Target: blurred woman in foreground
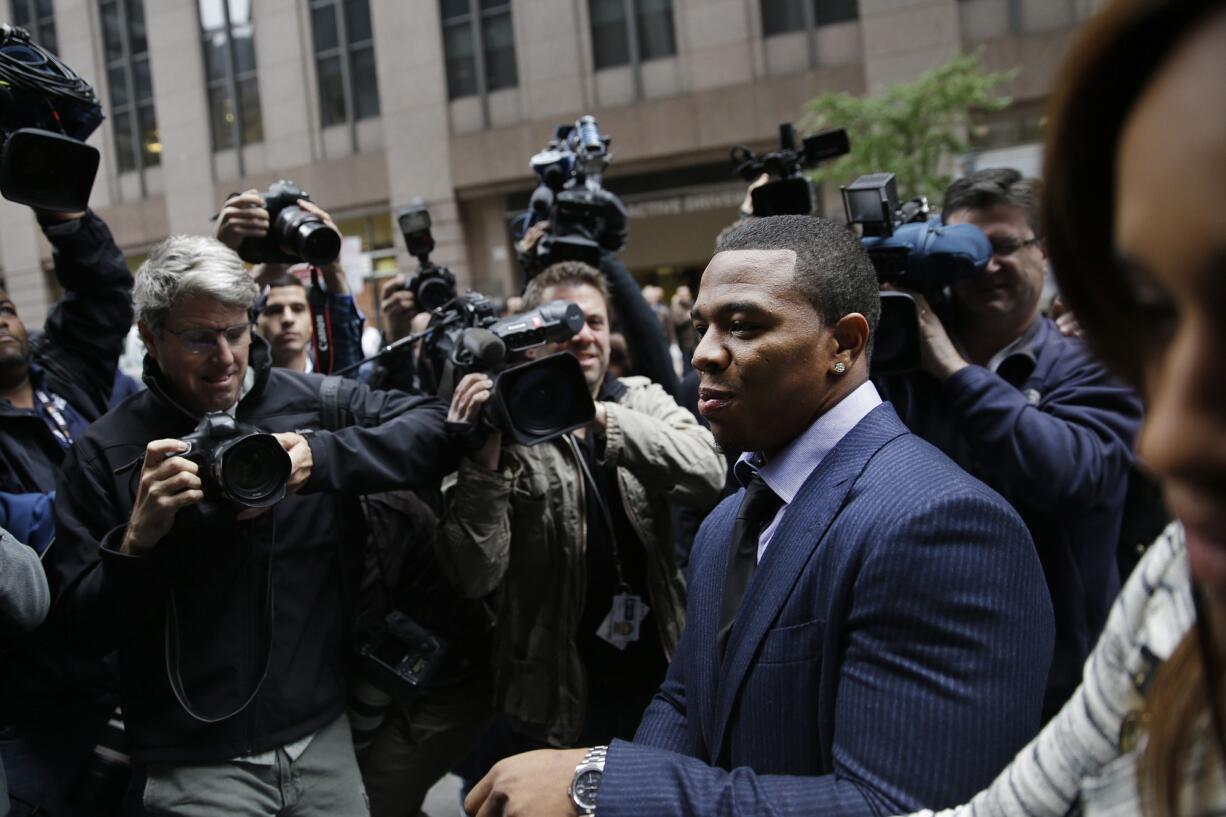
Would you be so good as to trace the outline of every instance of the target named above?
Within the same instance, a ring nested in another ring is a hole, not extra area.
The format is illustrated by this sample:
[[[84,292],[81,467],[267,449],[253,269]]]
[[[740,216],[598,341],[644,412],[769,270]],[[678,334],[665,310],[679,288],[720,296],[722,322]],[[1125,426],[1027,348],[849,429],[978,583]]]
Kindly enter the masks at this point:
[[[1048,249],[1062,290],[1099,354],[1144,393],[1149,411],[1137,446],[1140,457],[1162,479],[1169,508],[1178,519],[1150,549],[1121,593],[1075,696],[985,792],[946,815],[987,815],[1144,814],[1148,817],[1226,813],[1226,705],[1221,672],[1226,656],[1226,205],[1226,0],[1121,0],[1091,21],[1069,57],[1054,103],[1045,170]]]

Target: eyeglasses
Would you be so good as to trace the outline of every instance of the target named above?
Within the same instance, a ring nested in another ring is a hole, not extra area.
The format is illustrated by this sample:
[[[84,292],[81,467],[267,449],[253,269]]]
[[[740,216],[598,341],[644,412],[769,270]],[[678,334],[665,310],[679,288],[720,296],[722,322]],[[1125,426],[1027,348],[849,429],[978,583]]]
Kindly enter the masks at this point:
[[[228,346],[232,349],[245,348],[251,341],[251,327],[249,322],[222,328],[195,327],[181,330],[173,330],[163,327],[164,331],[175,336],[188,352],[195,355],[205,355],[214,353],[218,348],[218,337],[223,335]]]
[[[1025,247],[1039,244],[1042,240],[1036,236],[1029,239],[1022,240],[1014,238],[997,236],[989,238],[992,249],[994,255],[1002,258],[1012,255]]]

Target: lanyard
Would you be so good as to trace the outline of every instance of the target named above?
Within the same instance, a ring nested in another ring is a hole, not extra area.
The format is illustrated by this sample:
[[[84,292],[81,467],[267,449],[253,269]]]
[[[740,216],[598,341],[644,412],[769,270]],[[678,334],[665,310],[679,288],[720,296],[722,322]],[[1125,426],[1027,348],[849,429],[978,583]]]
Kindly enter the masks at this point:
[[[578,440],[571,434],[566,434],[565,438],[572,448],[573,454],[577,457],[584,479],[596,500],[608,532],[610,543],[611,552],[618,580],[619,593],[630,593],[630,587],[626,580],[617,540],[617,535],[610,510],[590,471],[583,453],[579,451],[578,446],[587,444],[586,440],[582,441]]]
[[[72,445],[72,435],[64,415],[56,406],[53,398],[47,393],[41,389],[35,388],[34,393],[44,413],[44,419],[50,420],[48,426],[61,446],[66,449]]]

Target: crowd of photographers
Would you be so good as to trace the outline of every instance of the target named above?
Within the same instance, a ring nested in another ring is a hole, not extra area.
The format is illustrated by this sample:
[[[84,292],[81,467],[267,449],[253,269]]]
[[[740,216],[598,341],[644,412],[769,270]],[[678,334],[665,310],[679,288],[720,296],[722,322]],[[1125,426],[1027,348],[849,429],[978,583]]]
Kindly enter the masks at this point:
[[[1038,183],[1006,168],[973,172],[945,190],[941,215],[897,199],[891,176],[863,177],[845,188],[848,223],[815,218],[802,167],[838,152],[837,135],[804,140],[784,127],[778,154],[733,153],[751,187],[739,221],[713,239],[714,255],[696,289],[641,287],[617,256],[628,239],[625,207],[602,183],[610,141],[584,116],[531,160],[540,183],[515,231],[525,289],[500,308],[433,262],[429,213],[418,203],[399,213],[406,246],[419,265],[384,283],[380,353],[362,357],[364,322],[339,261],[341,236],[328,213],[290,181],[222,201],[213,236],[169,236],[132,276],[103,221],[85,207],[3,192],[34,207],[64,292],[39,332],[30,332],[0,292],[0,600],[0,813],[59,816],[272,814],[417,816],[429,788],[450,770],[465,778],[466,810],[475,815],[835,814],[858,817],[956,805],[983,789],[1046,724],[1070,745],[1101,729],[1081,686],[1113,610],[1141,593],[1120,585],[1166,518],[1131,453],[1144,417],[1140,396],[1113,377],[1042,297],[1049,274]],[[142,386],[133,388],[117,369],[134,322],[144,349]],[[1191,602],[1176,593],[1164,623],[1187,630]]]

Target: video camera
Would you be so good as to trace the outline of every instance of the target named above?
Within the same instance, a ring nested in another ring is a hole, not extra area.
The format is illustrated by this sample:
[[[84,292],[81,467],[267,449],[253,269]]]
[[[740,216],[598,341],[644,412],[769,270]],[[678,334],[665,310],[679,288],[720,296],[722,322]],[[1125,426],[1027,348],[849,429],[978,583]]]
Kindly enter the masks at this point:
[[[559,125],[546,148],[533,156],[529,162],[540,181],[531,198],[524,230],[539,221],[548,220],[550,230],[519,260],[529,277],[553,263],[572,259],[598,268],[601,252],[617,252],[625,246],[627,235],[627,215],[620,201],[602,187],[602,177],[612,158],[609,148],[611,138],[601,134],[595,117],[582,116],[575,124]]]
[[[510,436],[520,445],[535,445],[590,423],[594,416],[594,404],[578,359],[565,352],[526,362],[515,363],[527,350],[569,339],[582,330],[585,318],[577,303],[556,300],[521,314],[498,319],[492,304],[480,293],[470,292],[456,299],[449,309],[436,314],[425,344],[424,357],[437,377],[439,395],[449,400],[456,384],[466,374],[477,371],[492,373],[494,383],[491,396],[483,410],[483,423]]]
[[[248,263],[270,263],[291,264],[304,261],[318,267],[330,263],[338,257],[341,247],[341,235],[318,216],[298,206],[298,199],[312,200],[310,196],[292,181],[280,180],[273,183],[261,195],[264,209],[269,212],[270,226],[267,234],[264,238],[245,237],[238,248],[239,256]]]
[[[841,189],[848,226],[860,224],[863,244],[876,271],[879,282],[922,293],[936,310],[945,303],[949,286],[982,272],[992,257],[991,243],[983,232],[972,224],[944,225],[939,218],[931,216],[927,200],[921,197],[899,204],[895,176],[889,172],[863,175]],[[881,293],[881,316],[871,363],[872,372],[883,374],[906,371],[919,367],[921,345],[918,312],[914,298],[905,292],[887,290]]]
[[[899,204],[895,174],[877,173],[862,176],[841,189],[848,226],[859,225],[863,243],[881,283],[920,292],[938,309],[952,284],[983,271],[992,256],[991,246],[986,236],[973,225],[947,226],[931,215],[926,199],[918,198]],[[779,125],[780,150],[758,157],[746,146],[736,146],[730,151],[736,173],[750,183],[766,172],[774,179],[752,191],[753,215],[811,215],[815,200],[812,184],[802,170],[849,152],[850,144],[845,129],[834,129],[804,139],[797,150],[795,129],[790,123]],[[921,347],[918,313],[914,298],[905,292],[887,290],[881,293],[881,315],[872,354],[871,370],[882,375],[919,368]]]
[[[168,455],[183,457],[197,463],[205,497],[199,511],[207,516],[218,512],[227,505],[241,509],[270,507],[285,497],[292,466],[289,455],[273,435],[238,421],[225,412],[209,412],[202,419],[194,431],[180,440],[188,446],[185,451]]]
[[[430,214],[423,200],[419,198],[398,212],[397,218],[408,252],[419,261],[419,270],[404,286],[414,295],[418,308],[429,312],[444,306],[457,298],[455,275],[446,268],[430,262],[429,255],[436,246],[432,235]]]
[[[26,30],[0,24],[0,194],[14,202],[49,211],[70,212],[86,210],[99,163],[99,152],[84,142],[104,118],[93,88],[56,57],[32,42]]]
[[[751,194],[754,216],[786,215],[790,214],[809,215],[815,208],[815,196],[812,182],[802,174],[805,168],[810,168],[822,161],[846,154],[850,148],[846,131],[840,128],[820,133],[803,139],[799,150],[797,149],[795,127],[790,123],[782,123],[779,127],[780,150],[757,157],[747,146],[738,145],[730,150],[735,172],[748,182],[753,182],[765,172],[775,179],[754,189]]]

